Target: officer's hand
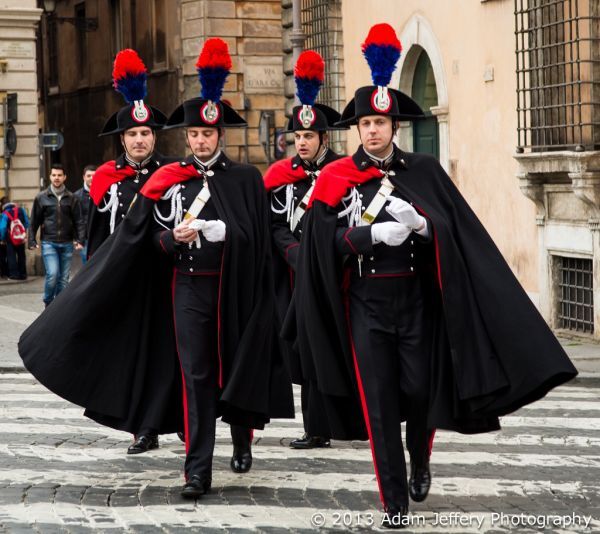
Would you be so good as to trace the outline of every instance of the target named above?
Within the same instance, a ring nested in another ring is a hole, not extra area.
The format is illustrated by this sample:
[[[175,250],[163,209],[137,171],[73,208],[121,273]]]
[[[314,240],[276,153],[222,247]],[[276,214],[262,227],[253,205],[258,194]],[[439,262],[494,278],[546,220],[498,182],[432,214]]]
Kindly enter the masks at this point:
[[[202,231],[207,241],[212,242],[220,242],[225,241],[226,233],[226,226],[224,222],[220,220],[207,220],[204,225]]]
[[[198,235],[197,229],[189,228],[190,220],[184,220],[178,225],[173,229],[173,234],[175,241],[182,243],[189,243],[195,241]]]
[[[371,233],[373,245],[382,242],[390,246],[400,246],[408,237],[413,230],[406,225],[396,222],[385,222],[381,223],[376,223],[371,226]]]
[[[426,221],[414,208],[411,204],[399,198],[390,197],[389,205],[386,207],[386,211],[392,215],[398,222],[406,225],[412,230],[418,231],[423,229],[424,225],[426,225]]]

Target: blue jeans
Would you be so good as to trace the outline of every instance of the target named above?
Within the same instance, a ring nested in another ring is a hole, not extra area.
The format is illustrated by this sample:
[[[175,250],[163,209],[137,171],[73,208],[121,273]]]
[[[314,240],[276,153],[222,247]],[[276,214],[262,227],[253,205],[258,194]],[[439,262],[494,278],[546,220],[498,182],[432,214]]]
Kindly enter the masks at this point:
[[[47,305],[65,288],[69,280],[73,250],[73,245],[71,242],[65,243],[58,243],[47,241],[42,241],[42,256],[46,273],[43,302]]]
[[[87,241],[85,245],[80,251],[80,255],[82,263],[84,266],[87,260]]]

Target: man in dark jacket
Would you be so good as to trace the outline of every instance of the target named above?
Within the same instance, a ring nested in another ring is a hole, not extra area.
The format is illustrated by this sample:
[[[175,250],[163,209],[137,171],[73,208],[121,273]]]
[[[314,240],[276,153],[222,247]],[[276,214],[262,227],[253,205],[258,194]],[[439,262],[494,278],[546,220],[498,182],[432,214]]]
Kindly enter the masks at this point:
[[[39,248],[36,238],[37,231],[41,228],[41,238],[42,254],[46,275],[43,300],[47,307],[65,287],[69,280],[74,241],[77,250],[82,250],[85,239],[85,229],[77,198],[65,187],[66,175],[62,164],[51,164],[50,186],[35,197],[31,213],[28,245],[30,249]]]
[[[400,44],[393,29],[385,23],[372,28],[362,49],[372,71],[374,85],[359,88],[345,109],[338,125],[357,125],[362,144],[353,156],[333,162],[322,171],[308,207],[298,263],[296,292],[297,332],[304,373],[316,380],[333,436],[358,439],[368,433],[384,511],[383,527],[400,528],[407,525],[408,500],[423,501],[429,492],[431,481],[429,459],[433,429],[440,428],[470,433],[499,430],[498,418],[536,400],[576,375],[575,369],[482,226],[437,161],[429,155],[405,153],[393,144],[398,120],[416,120],[424,114],[410,97],[387,86],[400,54]],[[411,468],[407,474],[401,434],[401,421],[405,419]],[[356,405],[362,407],[364,426],[357,429]]]
[[[288,310],[293,290],[295,273],[302,232],[303,216],[317,177],[325,166],[341,157],[328,147],[328,130],[338,130],[334,125],[340,118],[340,114],[332,108],[315,102],[324,78],[324,62],[322,57],[314,51],[304,51],[299,57],[294,70],[295,79],[300,105],[294,107],[286,131],[293,133],[297,156],[274,163],[264,175],[265,187],[270,193],[272,232],[275,249],[274,266],[279,320],[282,324]],[[329,430],[326,418],[320,417],[324,412],[318,405],[320,397],[315,394],[314,384],[303,379],[292,344],[282,340],[282,346],[293,381],[301,385],[301,401],[305,434],[301,438],[290,441],[291,448],[304,449],[330,446]]]
[[[78,200],[82,218],[86,229],[86,242],[83,249],[80,252],[82,261],[82,265],[86,263],[87,257],[87,230],[90,202],[90,189],[97,166],[95,165],[88,165],[84,167],[83,174],[83,183],[81,188],[74,193]]]

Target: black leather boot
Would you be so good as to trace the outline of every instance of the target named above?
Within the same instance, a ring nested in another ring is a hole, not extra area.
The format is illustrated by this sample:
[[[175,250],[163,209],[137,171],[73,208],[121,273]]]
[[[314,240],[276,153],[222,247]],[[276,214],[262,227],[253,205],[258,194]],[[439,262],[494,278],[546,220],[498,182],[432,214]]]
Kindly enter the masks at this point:
[[[290,441],[290,448],[301,449],[324,448],[330,447],[330,442],[329,438],[320,437],[316,436],[310,436],[309,434],[305,433],[302,438],[297,439]]]
[[[158,435],[154,434],[141,434],[136,436],[133,444],[128,447],[127,454],[140,454],[159,447]]]
[[[251,434],[249,429],[235,425],[231,425],[231,432],[233,444],[233,454],[230,463],[231,470],[236,473],[246,473],[252,468],[251,441]]]
[[[202,496],[209,492],[211,487],[211,477],[208,475],[192,475],[188,480],[182,489],[181,494],[184,498],[194,499]]]
[[[425,500],[430,489],[431,483],[431,477],[428,459],[425,464],[421,466],[418,466],[411,461],[411,471],[409,481],[409,495],[414,502],[421,502]]]

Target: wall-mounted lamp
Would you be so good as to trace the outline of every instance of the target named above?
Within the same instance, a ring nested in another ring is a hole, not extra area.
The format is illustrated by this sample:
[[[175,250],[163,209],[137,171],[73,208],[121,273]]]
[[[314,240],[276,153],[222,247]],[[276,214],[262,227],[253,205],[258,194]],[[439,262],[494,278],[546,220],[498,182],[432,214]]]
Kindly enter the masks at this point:
[[[43,6],[44,12],[48,15],[49,19],[61,23],[67,22],[73,24],[76,28],[88,32],[98,30],[98,18],[70,17],[59,17],[55,15],[57,0],[43,0]]]

